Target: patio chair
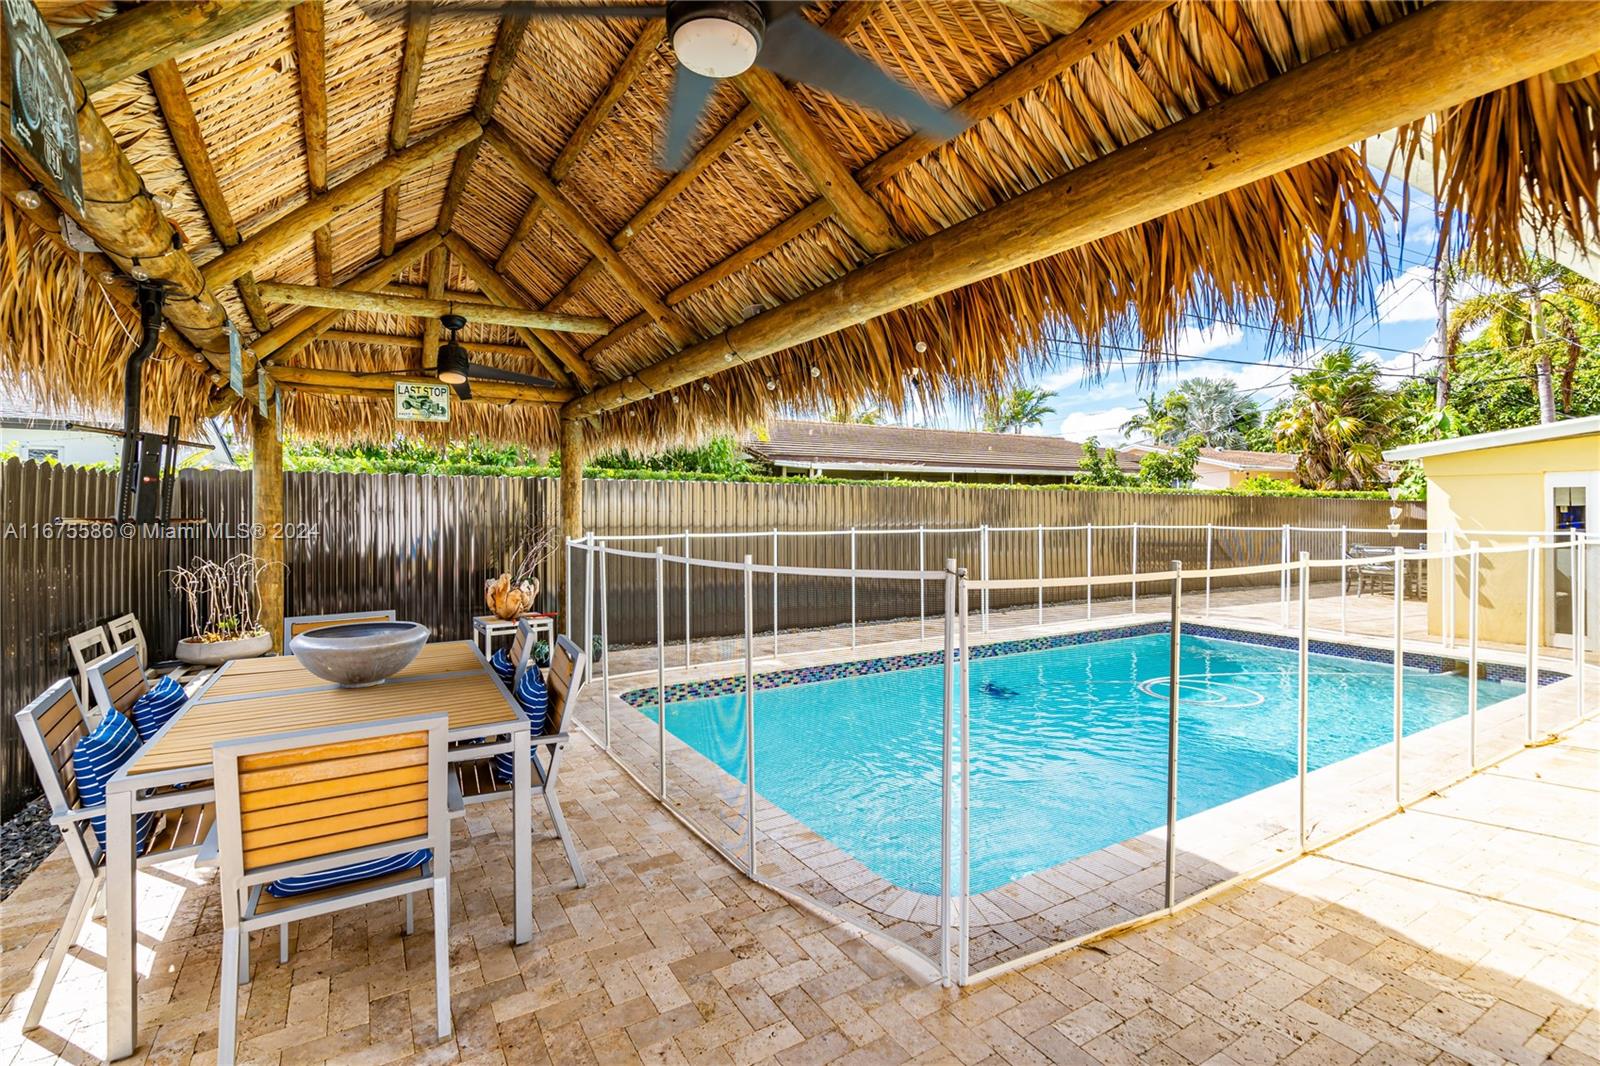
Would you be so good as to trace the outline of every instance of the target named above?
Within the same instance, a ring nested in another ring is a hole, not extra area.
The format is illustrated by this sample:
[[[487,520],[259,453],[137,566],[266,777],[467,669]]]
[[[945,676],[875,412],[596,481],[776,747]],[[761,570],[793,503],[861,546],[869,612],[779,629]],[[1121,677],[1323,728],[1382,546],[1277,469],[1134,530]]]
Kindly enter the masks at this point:
[[[497,677],[513,694],[524,672],[532,662],[533,651],[536,644],[531,624],[527,619],[519,620],[516,633],[508,653],[503,649],[489,659]]]
[[[391,609],[289,617],[284,619],[283,648],[287,653],[289,641],[295,636],[316,629],[336,625],[366,622],[396,621],[396,612]]]
[[[187,692],[175,677],[161,677],[153,685],[141,667],[136,647],[129,645],[90,664],[87,671],[92,692],[101,710],[114,708],[136,726],[141,742],[147,741],[184,706],[188,698]]]
[[[114,650],[104,626],[96,627],[73,635],[68,638],[68,644],[78,678],[78,698],[83,708],[92,710],[95,706],[89,680],[88,665],[104,657]]]
[[[223,925],[218,1063],[234,1062],[239,986],[249,979],[248,937],[252,931],[404,896],[409,916],[412,895],[431,891],[433,905],[437,1030],[440,1040],[451,1035],[449,979],[449,833],[454,799],[447,767],[447,714],[434,714],[220,742],[213,746],[218,816],[201,861],[219,867]]]
[[[174,659],[151,663],[148,644],[137,616],[130,612],[111,620],[105,627],[110,636],[114,650],[120,650],[129,646],[136,648],[138,661],[147,678],[172,677],[181,684],[210,673],[211,669]]]
[[[78,882],[46,966],[23,1026],[32,1030],[39,1022],[68,951],[77,939],[90,908],[102,888],[104,851],[92,822],[105,816],[102,783],[80,789],[72,754],[79,741],[92,732],[70,679],[61,679],[16,714],[19,731],[51,809],[51,822],[60,830],[67,851],[78,874]],[[191,804],[166,809],[158,820],[152,818],[154,832],[136,860],[142,866],[196,854],[214,821],[214,806],[209,803]],[[169,793],[177,803],[182,803],[181,794]]]
[[[552,663],[547,679],[548,701],[543,733],[536,731],[531,743],[534,794],[543,797],[557,836],[561,843],[578,887],[586,886],[586,878],[570,830],[565,821],[559,801],[557,789],[563,754],[571,736],[562,730],[565,713],[575,702],[583,686],[585,655],[566,636],[558,636],[552,651]],[[512,785],[496,772],[496,758],[489,758],[455,763],[460,790],[465,803],[479,803],[510,797]],[[531,665],[532,642],[530,629],[513,693],[520,690],[523,670],[539,668]],[[540,751],[548,752],[546,760],[541,763]]]

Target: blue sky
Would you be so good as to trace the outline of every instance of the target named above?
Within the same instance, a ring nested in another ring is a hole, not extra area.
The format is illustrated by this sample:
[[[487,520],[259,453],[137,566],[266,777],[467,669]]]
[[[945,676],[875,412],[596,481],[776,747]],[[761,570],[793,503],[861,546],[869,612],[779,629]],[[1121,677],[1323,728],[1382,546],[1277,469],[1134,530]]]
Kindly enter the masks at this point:
[[[1162,366],[1153,381],[1148,370],[1141,378],[1139,355],[1107,352],[1106,368],[1099,379],[1086,374],[1081,362],[1069,355],[1032,377],[1028,383],[1049,390],[1056,413],[1029,433],[1060,435],[1080,442],[1094,435],[1104,444],[1124,443],[1119,427],[1151,392],[1164,393],[1189,377],[1229,377],[1267,409],[1286,389],[1294,365],[1347,342],[1383,366],[1388,384],[1397,385],[1410,373],[1424,374],[1432,367],[1436,315],[1430,268],[1436,235],[1433,204],[1429,198],[1412,189],[1403,245],[1399,218],[1390,218],[1385,228],[1388,278],[1356,316],[1338,320],[1327,307],[1320,308],[1314,335],[1323,338],[1298,351],[1270,350],[1266,330],[1198,320],[1184,330],[1171,350],[1182,358]],[[979,428],[974,412],[946,408],[916,422],[951,428]],[[1401,203],[1401,188],[1392,181],[1387,191],[1396,211]]]

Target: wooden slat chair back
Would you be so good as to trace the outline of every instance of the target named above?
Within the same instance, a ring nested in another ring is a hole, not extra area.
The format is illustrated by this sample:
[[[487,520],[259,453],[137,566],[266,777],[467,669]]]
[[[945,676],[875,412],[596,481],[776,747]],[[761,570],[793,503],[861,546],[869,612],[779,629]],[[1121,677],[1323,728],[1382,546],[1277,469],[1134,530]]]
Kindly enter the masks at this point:
[[[68,644],[78,678],[78,698],[85,708],[91,708],[95,698],[90,686],[88,671],[89,665],[111,653],[114,649],[104,627],[98,626],[68,637]]]
[[[396,621],[396,613],[393,609],[291,617],[284,619],[283,648],[288,651],[288,643],[293,637],[316,629],[337,625],[367,622]]]
[[[120,650],[130,646],[136,649],[138,661],[142,669],[148,670],[150,665],[147,642],[138,618],[132,612],[110,620],[106,626],[115,650]]]
[[[518,628],[510,650],[510,658],[515,670],[512,688],[514,692],[524,673],[533,663],[533,655],[537,641],[530,621],[524,619],[518,622]]]
[[[63,678],[16,713],[18,728],[51,810],[51,822],[61,831],[66,848],[80,879],[51,950],[41,982],[26,1017],[25,1029],[37,1027],[68,951],[75,942],[103,881],[103,855],[90,821],[105,814],[104,806],[87,807],[82,803],[72,756],[75,747],[91,730],[71,680]],[[174,794],[138,861],[141,866],[197,853],[212,824],[215,809],[208,803],[183,805],[183,794]]]
[[[432,892],[439,1038],[450,1036],[448,937],[451,793],[447,759],[448,715],[444,713],[222,742],[212,746],[218,809],[215,861],[219,867],[223,909],[222,997],[218,1063],[232,1063],[237,1025],[237,988],[248,976],[247,940],[251,931],[400,896],[406,897],[408,916],[411,895]],[[308,877],[346,866],[401,856],[430,848],[432,860],[421,867],[279,898],[265,891],[271,882],[290,877]]]
[[[131,719],[132,704],[148,691],[148,683],[140,663],[136,648],[130,646],[113,652],[90,664],[88,668],[91,690],[100,708],[114,708]]]
[[[542,796],[578,887],[586,886],[586,876],[556,792],[564,751],[571,738],[561,727],[567,707],[571,706],[582,686],[583,655],[571,641],[559,636],[552,650],[552,665],[546,681],[549,698],[545,730],[543,734],[533,736],[531,741],[534,773],[533,792]],[[475,803],[511,797],[511,785],[496,779],[492,757],[456,763],[455,770],[464,802]],[[530,623],[524,620],[519,627],[519,638],[525,639],[522,657],[513,661],[518,664],[517,681],[520,685],[523,670],[537,667],[532,662],[533,636]]]

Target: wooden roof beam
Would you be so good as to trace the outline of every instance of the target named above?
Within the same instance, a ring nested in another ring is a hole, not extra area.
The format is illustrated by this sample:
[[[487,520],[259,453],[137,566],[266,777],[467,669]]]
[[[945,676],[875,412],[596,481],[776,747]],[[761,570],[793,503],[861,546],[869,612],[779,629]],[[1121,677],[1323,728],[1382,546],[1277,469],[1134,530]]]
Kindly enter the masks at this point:
[[[241,236],[225,198],[183,79],[175,61],[167,60],[150,68],[148,73],[153,92],[191,186],[223,250],[240,244]],[[253,273],[244,273],[236,282],[240,297],[257,334],[264,333],[271,328],[271,321],[257,289]]]
[[[59,41],[88,95],[244,29],[295,5],[300,0],[151,0],[76,30]]]
[[[448,249],[442,246],[429,253],[425,294],[429,299],[445,299],[449,259]],[[437,318],[430,318],[424,321],[422,341],[423,365],[426,370],[437,367],[442,331],[442,325]]]
[[[404,381],[434,381],[430,375],[380,372],[366,373],[296,366],[270,368],[267,372],[274,384],[314,392],[348,393],[380,395],[393,393],[395,384]],[[552,405],[564,403],[573,397],[572,391],[497,381],[482,381],[474,379],[470,383],[472,395],[468,402],[485,402],[498,404],[521,403]]]
[[[292,22],[293,48],[296,60],[298,94],[301,112],[301,132],[306,161],[308,192],[313,199],[327,192],[327,117],[324,13],[322,0],[309,0],[294,8]],[[331,228],[325,223],[314,228],[312,235],[315,272],[319,284],[332,284],[333,252]]]
[[[604,334],[611,328],[608,319],[508,308],[481,301],[464,302],[389,294],[357,289],[262,282],[259,287],[263,298],[271,302],[335,309],[438,319],[445,314],[459,313],[474,322],[544,329],[550,331]]]
[[[1600,2],[1531,2],[1489,5],[1433,4],[1338,49],[896,252],[889,253],[817,289],[567,404],[562,418],[588,418],[652,396],[1118,232],[1267,177],[1420,117],[1600,51]]]
[[[423,350],[424,338],[417,336],[386,334],[373,331],[361,331],[328,329],[319,338],[324,341],[405,348],[411,350]],[[458,342],[470,350],[499,355],[524,358],[528,355],[527,349],[519,344],[488,342],[463,339]]]
[[[764,124],[784,148],[791,161],[806,175],[816,190],[832,207],[841,224],[869,254],[878,255],[905,245],[884,209],[857,184],[849,169],[826,142],[819,128],[798,100],[772,72],[754,66],[734,79],[739,88],[760,113]]]
[[[653,57],[665,37],[665,22],[661,18],[649,21],[601,95],[593,102],[551,166],[550,177],[558,184],[563,181],[592,136]],[[496,270],[505,271],[508,260],[532,230],[543,208],[543,202],[536,197],[521,219],[495,263]]]
[[[492,146],[512,164],[513,168],[562,226],[574,235],[594,257],[600,261],[619,286],[655,320],[677,345],[688,343],[693,337],[692,328],[654,293],[611,245],[609,241],[571,202],[498,124],[491,123],[484,136]]]
[[[251,270],[262,267],[303,237],[307,231],[325,224],[346,211],[368,201],[386,187],[479,139],[482,127],[472,117],[464,117],[432,135],[385,159],[282,215],[260,231],[206,265],[204,273],[211,284],[224,284]]]
[[[473,117],[481,126],[489,122],[505,83],[514,67],[521,41],[532,17],[521,10],[514,10],[501,17],[496,37],[473,107]],[[435,229],[442,234],[451,230],[455,213],[464,194],[467,181],[481,146],[481,141],[473,141],[459,151],[453,164]]]
[[[1097,3],[1080,0],[1000,0],[1003,4],[1020,14],[1063,35],[1074,33],[1085,19],[1097,9]]]
[[[424,61],[432,14],[431,2],[410,3],[405,7],[406,33],[399,80],[389,128],[389,152],[396,153],[403,149],[409,140],[410,124],[414,109],[421,70]],[[396,241],[399,203],[399,183],[384,188],[380,224],[380,255],[392,255]]]
[[[259,361],[283,361],[300,351],[333,325],[343,312],[314,308],[306,308],[296,312],[251,344]],[[440,245],[442,237],[430,231],[401,246],[394,255],[378,261],[344,283],[345,289],[374,292],[392,281],[394,277]]]
[[[458,235],[445,234],[444,240],[454,259],[474,282],[491,298],[505,306],[527,308],[528,303],[522,294],[510,281],[500,274],[467,242]],[[535,353],[547,358],[547,365],[559,377],[568,372],[586,389],[593,388],[599,380],[589,363],[567,344],[564,335],[547,332],[519,329],[518,335]]]

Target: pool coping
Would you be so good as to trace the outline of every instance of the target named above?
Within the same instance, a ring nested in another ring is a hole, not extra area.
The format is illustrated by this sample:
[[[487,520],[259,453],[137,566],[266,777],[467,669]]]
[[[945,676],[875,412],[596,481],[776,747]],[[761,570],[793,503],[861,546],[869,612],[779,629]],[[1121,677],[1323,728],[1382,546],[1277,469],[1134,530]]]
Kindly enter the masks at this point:
[[[971,896],[971,930],[976,958],[1014,957],[1050,943],[1159,909],[1164,885],[1165,827],[1160,827]],[[760,877],[810,898],[847,920],[854,920],[931,955],[941,897],[897,886],[757,792],[756,817]],[[1263,823],[1260,809],[1292,815],[1298,804],[1296,777],[1179,820],[1179,845],[1188,868],[1179,877],[1179,898],[1298,849],[1298,829],[1275,815]],[[669,732],[671,778],[694,778],[697,788],[668,784],[669,804],[742,869],[743,813],[726,797],[743,793],[743,784]],[[1327,790],[1341,797],[1341,813],[1350,813],[1352,795],[1385,796],[1393,777],[1392,748],[1386,743],[1307,774],[1307,794]],[[1168,631],[1165,617],[1125,617],[1115,622],[1078,621],[1074,631],[972,645],[975,659]],[[831,649],[841,662],[771,671],[758,676],[758,690],[943,662],[942,649],[861,659],[848,649]],[[1464,763],[1466,715],[1405,737],[1404,758],[1449,758]],[[1185,632],[1289,649],[1298,648],[1298,636],[1269,625],[1230,621],[1227,626],[1185,622]],[[1509,739],[1520,746],[1521,694],[1478,709],[1480,750]],[[1355,635],[1311,640],[1312,651],[1358,659],[1392,661],[1392,644]],[[621,693],[611,694],[618,704],[636,712],[619,720],[652,762],[659,737],[655,722]],[[1465,655],[1443,646],[1436,651],[1406,653],[1406,665],[1438,672],[1465,663]],[[1501,650],[1481,653],[1479,667],[1500,679],[1521,681],[1524,664]],[[705,682],[676,683],[667,690],[694,699],[743,691],[743,674],[710,682],[737,686],[706,693]],[[1335,834],[1393,808],[1393,797],[1367,801]],[[1540,664],[1540,689],[1571,677]],[[1256,854],[1248,864],[1229,859],[1230,841]],[[653,706],[656,688],[629,688],[626,695],[647,694],[643,706]],[[715,824],[737,836],[717,841]],[[1208,845],[1199,852],[1191,846],[1196,839]],[[1318,827],[1318,842],[1332,838]],[[1345,789],[1329,783],[1347,778]]]

